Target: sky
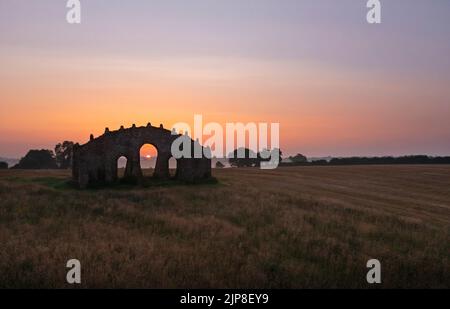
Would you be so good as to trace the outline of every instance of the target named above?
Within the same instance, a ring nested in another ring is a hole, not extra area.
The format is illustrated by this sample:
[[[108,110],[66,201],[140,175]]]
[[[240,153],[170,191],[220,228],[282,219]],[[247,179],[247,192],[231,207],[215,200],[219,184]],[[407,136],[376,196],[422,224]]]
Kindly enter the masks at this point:
[[[177,122],[192,123],[194,114],[202,114],[205,122],[255,122],[280,123],[280,146],[284,154],[302,153],[308,156],[395,155],[415,154],[450,155],[450,0],[382,0],[382,24],[371,25],[366,22],[366,0],[159,0],[82,0],[81,25],[71,25],[66,22],[66,0],[0,0],[0,157],[23,157],[29,149],[53,148],[56,143],[67,140],[83,143],[87,142],[91,133],[98,137],[108,127],[113,130],[123,126],[154,124],[168,127]]]

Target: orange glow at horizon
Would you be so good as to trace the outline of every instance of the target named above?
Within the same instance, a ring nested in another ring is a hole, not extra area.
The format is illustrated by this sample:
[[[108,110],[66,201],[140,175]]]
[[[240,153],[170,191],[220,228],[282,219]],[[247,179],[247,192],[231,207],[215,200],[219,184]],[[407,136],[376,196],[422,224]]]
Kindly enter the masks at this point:
[[[0,117],[0,143],[12,149],[0,155],[20,156],[33,147],[50,147],[64,140],[70,140],[81,143],[87,142],[91,133],[97,136],[102,135],[106,127],[115,131],[122,125],[126,127],[147,125],[148,121],[157,126],[162,123],[166,129],[178,122],[185,122],[192,126],[194,114],[203,114],[204,123],[215,122],[224,125],[231,122],[251,122],[280,123],[280,146],[284,153],[294,154],[300,152],[325,155],[344,152],[352,147],[368,149],[380,141],[388,145],[396,145],[398,140],[407,141],[412,135],[425,140],[428,134],[442,134],[445,128],[444,119],[448,112],[448,104],[436,90],[438,86],[425,88],[413,80],[393,88],[393,81],[385,80],[367,85],[364,81],[367,77],[353,72],[339,73],[339,68],[324,68],[318,64],[281,62],[275,63],[237,59],[233,61],[225,59],[180,59],[176,61],[135,59],[131,61],[122,59],[96,57],[80,58],[76,56],[41,58],[19,53],[14,55],[0,54],[1,65],[5,68],[0,74],[1,81],[0,88],[3,110]],[[421,102],[430,99],[443,103],[436,106],[441,112],[423,110]],[[410,88],[422,89],[421,96],[411,93]],[[408,114],[401,112],[408,107]],[[435,121],[429,126],[430,118]],[[427,123],[427,131],[422,130]]]

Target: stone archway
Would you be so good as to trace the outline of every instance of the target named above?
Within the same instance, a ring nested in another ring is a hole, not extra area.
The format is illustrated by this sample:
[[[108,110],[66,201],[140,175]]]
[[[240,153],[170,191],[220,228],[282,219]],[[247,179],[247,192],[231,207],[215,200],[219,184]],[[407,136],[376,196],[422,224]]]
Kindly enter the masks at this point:
[[[102,136],[95,138],[91,135],[90,141],[83,145],[76,144],[74,147],[73,162],[73,180],[77,183],[80,188],[85,188],[90,185],[114,183],[118,181],[117,172],[117,161],[119,157],[125,156],[127,160],[124,177],[129,179],[142,180],[143,176],[140,164],[140,148],[145,144],[151,144],[155,146],[158,152],[155,169],[154,176],[161,179],[170,179],[169,164],[169,160],[172,156],[171,151],[171,145],[180,135],[171,133],[171,131],[164,129],[162,125],[159,127],[154,127],[149,124],[144,127],[137,127],[134,125],[130,128],[126,129],[122,126],[119,130],[111,131],[107,128]],[[177,160],[177,164],[176,179],[189,182],[193,182],[211,177],[211,160],[202,155],[202,158],[182,158]],[[191,140],[193,146],[195,142]]]

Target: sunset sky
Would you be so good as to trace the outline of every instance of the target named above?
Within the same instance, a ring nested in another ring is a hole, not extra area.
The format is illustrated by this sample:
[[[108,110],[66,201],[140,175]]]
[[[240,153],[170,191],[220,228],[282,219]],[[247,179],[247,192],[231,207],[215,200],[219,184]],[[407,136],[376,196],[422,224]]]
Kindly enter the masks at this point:
[[[415,154],[450,155],[450,0],[382,0],[382,25],[369,25],[366,21],[366,0],[159,0],[82,0],[82,24],[73,26],[66,22],[66,0],[0,0],[0,156],[16,158],[35,148],[53,148],[58,141],[69,140],[86,143],[91,132],[97,136],[107,127],[113,130],[133,124],[144,125],[148,122],[168,127],[177,122],[192,122],[194,114],[202,114],[205,122],[280,122],[280,147],[285,154],[303,153],[308,156],[392,155]]]

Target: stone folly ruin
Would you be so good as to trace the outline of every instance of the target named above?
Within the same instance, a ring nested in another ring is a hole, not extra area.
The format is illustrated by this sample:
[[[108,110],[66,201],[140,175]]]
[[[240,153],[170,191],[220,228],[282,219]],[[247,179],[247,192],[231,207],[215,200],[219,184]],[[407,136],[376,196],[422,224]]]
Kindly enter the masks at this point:
[[[118,170],[118,161],[121,156],[127,158],[124,179],[131,179],[139,183],[143,180],[143,173],[140,164],[140,150],[143,145],[150,144],[156,148],[157,152],[156,166],[153,177],[160,179],[170,179],[169,160],[172,156],[171,145],[180,135],[160,127],[153,127],[150,123],[145,127],[137,127],[133,124],[131,128],[126,129],[122,126],[118,131],[111,131],[107,128],[102,136],[95,138],[91,134],[89,142],[83,145],[75,144],[73,151],[73,165],[72,176],[75,183],[82,189],[93,185],[112,184],[119,181]],[[201,158],[178,158],[175,179],[187,182],[197,182],[211,177],[211,160],[203,155],[203,147],[200,146],[202,151]],[[189,138],[193,150],[197,142]]]

